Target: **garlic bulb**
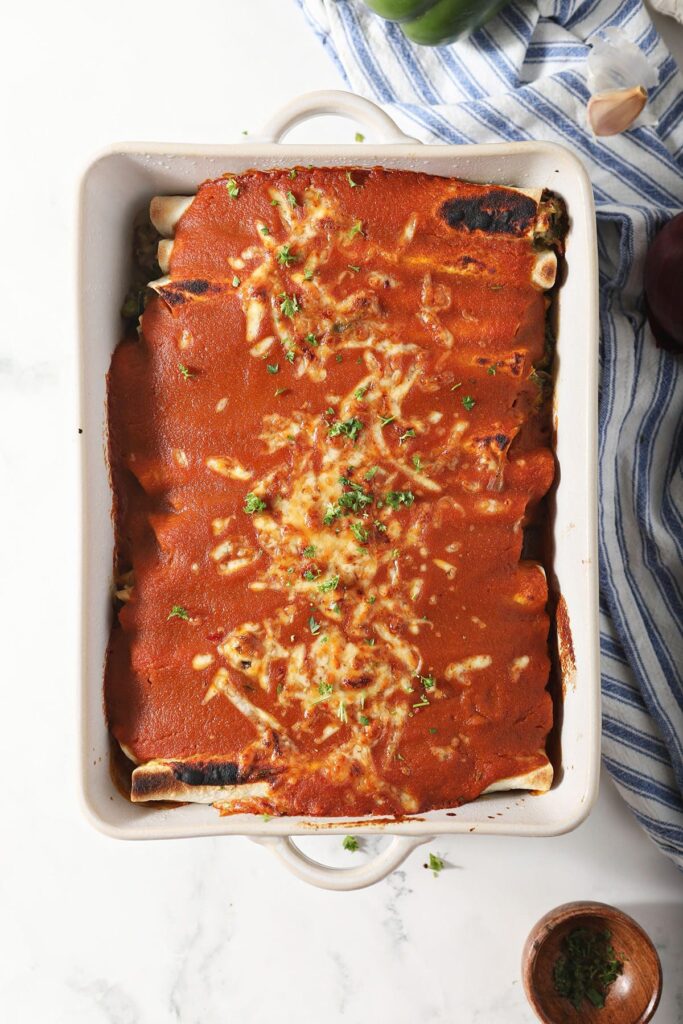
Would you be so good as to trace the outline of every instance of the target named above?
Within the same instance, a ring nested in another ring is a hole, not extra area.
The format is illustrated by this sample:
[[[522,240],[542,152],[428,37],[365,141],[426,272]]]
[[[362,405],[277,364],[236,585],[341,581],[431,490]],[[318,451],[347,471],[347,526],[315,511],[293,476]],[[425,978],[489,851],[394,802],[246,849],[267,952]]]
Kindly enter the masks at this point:
[[[638,117],[644,108],[647,101],[647,91],[640,85],[634,87],[599,93],[590,98],[587,108],[587,115],[590,126],[596,136],[609,136],[618,134],[629,128]]]

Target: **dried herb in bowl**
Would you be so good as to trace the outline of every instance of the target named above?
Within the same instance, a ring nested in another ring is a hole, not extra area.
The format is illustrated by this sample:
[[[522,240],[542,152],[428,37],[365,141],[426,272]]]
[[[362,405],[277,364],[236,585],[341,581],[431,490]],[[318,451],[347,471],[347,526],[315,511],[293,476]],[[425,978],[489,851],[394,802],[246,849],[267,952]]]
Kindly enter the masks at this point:
[[[585,1000],[597,1008],[604,1007],[609,988],[623,970],[623,963],[617,957],[611,943],[611,933],[607,930],[600,930],[588,928],[576,928],[567,935],[562,942],[561,953],[555,964],[553,974],[554,985],[558,994],[569,999],[577,1011]]]

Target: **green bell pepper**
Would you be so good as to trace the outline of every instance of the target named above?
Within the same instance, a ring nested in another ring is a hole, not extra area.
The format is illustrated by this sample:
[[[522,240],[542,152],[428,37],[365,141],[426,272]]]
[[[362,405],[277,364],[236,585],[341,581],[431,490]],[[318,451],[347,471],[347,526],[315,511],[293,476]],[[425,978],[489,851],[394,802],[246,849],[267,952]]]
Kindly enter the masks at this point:
[[[469,34],[489,20],[506,4],[509,0],[363,0],[368,7],[388,20],[400,21],[402,30],[408,39],[419,44],[431,46],[447,44]]]

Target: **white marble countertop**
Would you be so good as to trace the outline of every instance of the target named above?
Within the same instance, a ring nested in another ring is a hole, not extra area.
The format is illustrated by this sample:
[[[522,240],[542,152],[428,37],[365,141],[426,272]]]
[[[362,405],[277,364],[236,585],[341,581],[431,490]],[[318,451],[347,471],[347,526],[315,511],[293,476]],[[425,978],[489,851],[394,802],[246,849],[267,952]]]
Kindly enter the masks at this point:
[[[4,823],[0,845],[0,1019],[15,1024],[216,1024],[230,1021],[364,1024],[379,1017],[395,1024],[520,1024],[533,1021],[520,985],[519,958],[526,933],[542,912],[568,899],[591,898],[614,903],[632,913],[654,937],[664,962],[665,989],[656,1024],[683,1022],[683,887],[677,871],[645,838],[607,779],[589,822],[570,835],[550,840],[497,839],[475,836],[440,840],[412,854],[401,870],[370,890],[342,895],[315,890],[288,876],[268,852],[240,838],[128,844],[101,837],[83,820],[76,796],[77,611],[75,571],[78,537],[74,274],[74,203],[77,175],[93,151],[117,139],[226,141],[258,126],[278,102],[312,88],[339,87],[338,75],[289,0],[204,0],[193,9],[177,0],[159,6],[126,0],[113,5],[39,2],[11,6],[3,15],[4,54],[0,74],[3,95],[2,228],[3,331],[0,340],[0,462],[3,571],[0,600],[3,646],[0,723],[5,770]],[[367,854],[342,852],[339,838],[306,839],[304,847],[332,863],[347,864]],[[437,879],[422,867],[427,849],[443,855],[448,866]],[[352,140],[352,126],[316,127],[315,136]],[[683,30],[669,37],[681,60]],[[30,722],[34,733],[12,727]]]

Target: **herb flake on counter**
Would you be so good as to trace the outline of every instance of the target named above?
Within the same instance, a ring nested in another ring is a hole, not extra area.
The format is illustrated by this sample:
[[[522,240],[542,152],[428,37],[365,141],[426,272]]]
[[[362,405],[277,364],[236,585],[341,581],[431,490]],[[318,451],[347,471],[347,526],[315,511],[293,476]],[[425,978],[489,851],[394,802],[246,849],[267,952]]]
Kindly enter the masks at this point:
[[[348,835],[344,837],[342,843],[343,849],[352,852],[357,852],[359,849],[359,844],[358,839],[354,836]]]
[[[445,864],[442,858],[437,855],[430,852],[428,863],[424,864],[424,868],[431,870],[436,878],[444,868]]]
[[[365,141],[365,137],[363,133],[359,132],[355,132],[355,140],[357,143],[361,143]]]

